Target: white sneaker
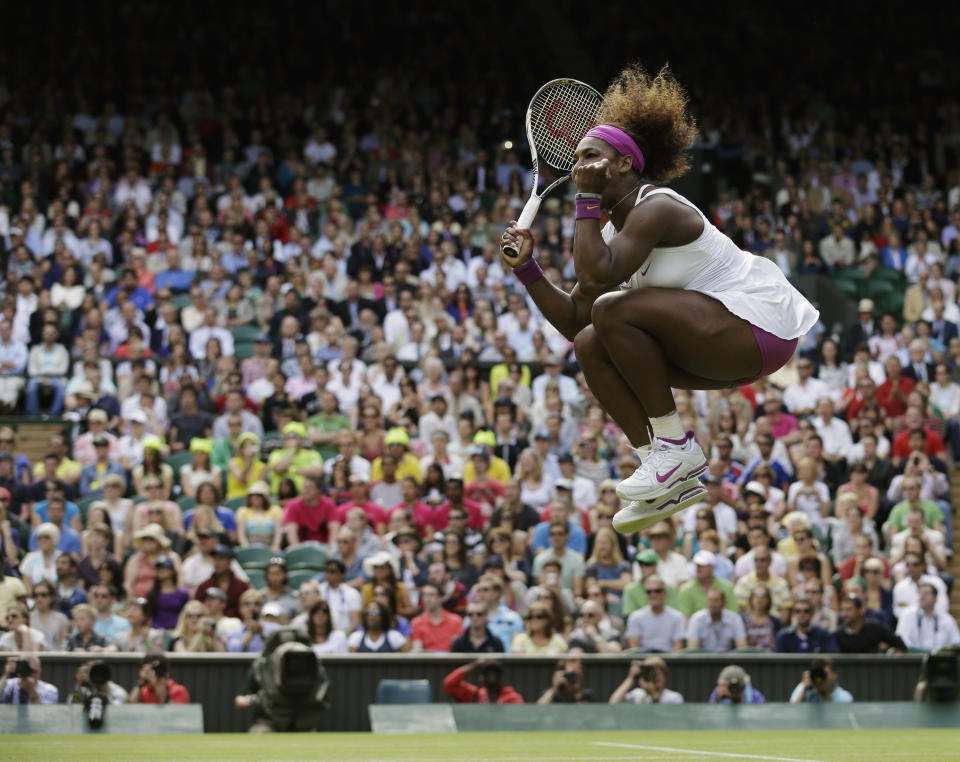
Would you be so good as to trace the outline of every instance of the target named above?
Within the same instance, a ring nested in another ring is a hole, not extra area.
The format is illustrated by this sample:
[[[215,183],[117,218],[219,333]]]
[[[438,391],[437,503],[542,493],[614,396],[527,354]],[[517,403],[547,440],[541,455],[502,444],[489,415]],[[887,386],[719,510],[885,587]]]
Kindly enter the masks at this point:
[[[645,529],[688,507],[704,500],[707,493],[706,489],[696,480],[691,480],[680,491],[668,496],[659,502],[633,501],[616,513],[613,518],[613,526],[615,530],[623,534],[631,534]]]
[[[700,476],[708,470],[708,461],[696,440],[693,431],[688,431],[685,437],[680,440],[657,438],[653,441],[654,450],[642,464],[632,475],[618,484],[616,491],[620,498],[629,501],[657,501],[676,492],[685,487],[685,483]]]

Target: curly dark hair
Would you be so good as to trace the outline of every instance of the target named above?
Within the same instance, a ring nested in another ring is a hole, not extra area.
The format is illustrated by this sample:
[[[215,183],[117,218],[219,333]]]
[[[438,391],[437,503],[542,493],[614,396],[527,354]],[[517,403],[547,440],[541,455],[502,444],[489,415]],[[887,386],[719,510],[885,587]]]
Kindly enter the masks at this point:
[[[656,182],[664,182],[684,174],[691,166],[686,150],[697,134],[696,122],[688,112],[688,96],[666,64],[654,78],[638,63],[632,63],[623,69],[613,80],[605,92],[598,123],[611,124],[624,130],[635,140],[643,153],[645,161],[644,175]]]

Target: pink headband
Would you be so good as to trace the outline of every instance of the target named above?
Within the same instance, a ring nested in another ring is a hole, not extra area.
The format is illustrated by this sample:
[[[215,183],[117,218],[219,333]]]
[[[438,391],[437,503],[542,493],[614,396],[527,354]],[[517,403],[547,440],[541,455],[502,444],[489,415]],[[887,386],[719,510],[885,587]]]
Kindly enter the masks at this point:
[[[605,141],[621,154],[632,156],[634,167],[642,174],[645,167],[645,160],[641,150],[631,136],[623,130],[615,126],[607,124],[601,124],[590,129],[583,137],[594,137]]]

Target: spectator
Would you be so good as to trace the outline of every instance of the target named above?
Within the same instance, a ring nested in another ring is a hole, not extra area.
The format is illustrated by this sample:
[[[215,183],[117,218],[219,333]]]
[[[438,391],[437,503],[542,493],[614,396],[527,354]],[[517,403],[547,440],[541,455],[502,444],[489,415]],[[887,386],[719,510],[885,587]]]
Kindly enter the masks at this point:
[[[561,632],[555,631],[552,613],[547,605],[539,601],[531,606],[528,616],[525,632],[515,634],[510,650],[511,653],[527,654],[561,654],[567,651],[567,643]]]
[[[491,632],[488,626],[488,618],[489,614],[486,604],[480,601],[472,601],[467,606],[466,617],[467,627],[452,643],[450,651],[457,653],[504,653],[504,646],[502,641]]]
[[[666,593],[666,585],[658,575],[651,575],[643,580],[643,586],[649,603],[644,607],[631,613],[626,621],[626,637],[629,648],[650,652],[670,653],[679,651],[682,647],[685,633],[685,623],[683,615],[678,611],[665,605]]]
[[[794,619],[793,625],[783,628],[777,633],[774,651],[782,653],[834,653],[838,650],[836,642],[830,631],[813,624],[814,603],[806,598],[797,598],[793,609]]]
[[[69,354],[64,346],[58,342],[59,332],[55,324],[49,323],[42,328],[42,343],[35,346],[30,350],[27,366],[27,372],[30,377],[26,389],[27,398],[26,411],[28,416],[35,417],[39,414],[41,391],[51,395],[48,411],[50,416],[59,416],[63,409],[67,377],[69,370]]]
[[[763,583],[759,583],[751,590],[748,603],[747,610],[743,612],[748,647],[769,651],[773,650],[777,633],[781,627],[781,620],[770,614],[771,606],[771,596],[769,587]]]
[[[318,594],[329,605],[332,622],[336,629],[346,632],[351,632],[360,626],[362,600],[360,592],[346,583],[345,578],[347,568],[343,560],[329,557],[325,564],[323,581],[319,583]],[[301,591],[301,604],[304,598]]]
[[[686,634],[687,648],[694,650],[701,649],[711,652],[720,652],[746,647],[746,633],[742,618],[737,614],[725,608],[727,602],[725,593],[721,589],[713,588],[707,594],[707,607],[694,613],[689,617]]]
[[[947,614],[949,609],[949,594],[943,581],[938,576],[926,575],[926,563],[922,555],[914,553],[907,553],[904,557],[907,573],[893,588],[893,607],[894,615],[898,617],[908,608],[919,604],[919,587],[923,583],[933,586],[937,591],[935,607],[939,613]]]
[[[421,588],[421,601],[423,612],[411,620],[412,636],[412,651],[449,652],[455,638],[460,635],[463,628],[463,619],[457,615],[445,610],[443,606],[443,590],[439,585],[428,583]]]
[[[502,600],[503,588],[503,581],[494,574],[486,574],[481,576],[473,590],[476,595],[476,599],[487,606],[488,616],[487,625],[491,632],[502,641],[505,652],[510,652],[514,638],[525,631],[523,621],[517,613],[509,608]]]
[[[647,534],[651,549],[658,555],[657,573],[664,579],[667,584],[676,589],[680,589],[689,578],[689,562],[683,555],[673,550],[676,545],[676,536],[672,524],[668,522],[661,522],[651,527]]]
[[[410,650],[410,644],[407,638],[396,629],[390,626],[391,614],[385,605],[375,601],[371,601],[364,606],[360,628],[348,636],[348,644],[350,652],[369,653],[381,653],[404,652]]]
[[[165,704],[169,703],[185,704],[190,702],[190,697],[186,688],[172,679],[169,675],[169,666],[165,658],[160,655],[152,654],[144,657],[138,675],[138,683],[129,691],[127,701],[131,703]]]
[[[69,617],[74,605],[88,602],[87,592],[81,588],[77,575],[78,568],[75,559],[70,554],[60,554],[56,560],[56,568],[57,604],[60,611]]]
[[[504,670],[500,663],[491,659],[479,659],[465,667],[455,668],[444,680],[443,689],[459,703],[498,704],[524,704],[522,696],[513,688],[504,684]],[[479,669],[481,676],[481,686],[477,687],[466,681],[467,676]]]
[[[115,641],[118,650],[122,652],[143,652],[150,653],[164,650],[164,635],[163,631],[150,626],[151,620],[149,604],[145,598],[135,598],[127,601],[123,616],[131,627],[118,635]]]
[[[678,610],[689,618],[695,613],[707,608],[709,594],[713,589],[723,593],[724,605],[732,612],[737,612],[739,609],[734,591],[734,587],[730,582],[718,578],[714,576],[715,555],[709,551],[701,550],[694,555],[693,562],[695,568],[696,578],[683,583],[678,595]]]
[[[113,612],[116,599],[116,594],[109,585],[99,584],[92,587],[89,594],[96,616],[93,631],[103,637],[109,642],[114,642],[120,634],[130,629],[130,623],[124,618]]]
[[[34,608],[30,613],[29,625],[43,634],[47,650],[57,651],[62,650],[69,627],[69,622],[66,616],[55,608],[57,601],[56,589],[53,583],[45,580],[34,586],[33,592]]]
[[[57,704],[59,697],[58,689],[53,685],[40,679],[41,671],[40,659],[34,655],[29,655],[25,659],[32,673],[28,676],[16,677],[18,658],[12,657],[7,658],[2,676],[0,680],[0,704],[43,704],[48,705]]]
[[[226,649],[231,652],[259,653],[263,650],[264,642],[278,627],[276,622],[267,621],[268,605],[264,603],[263,596],[258,590],[248,589],[241,594],[239,601],[239,609],[242,625],[240,629],[229,634],[226,638]],[[282,607],[276,606],[270,610],[274,616],[282,612]]]
[[[46,648],[45,634],[29,625],[30,617],[29,612],[26,606],[15,605],[8,608],[5,626],[7,630],[0,638],[0,651],[38,652]]]
[[[750,598],[754,589],[761,585],[765,587],[772,602],[773,607],[780,613],[781,621],[788,621],[792,603],[790,588],[786,580],[771,573],[772,554],[770,550],[765,548],[755,548],[754,553],[755,570],[737,580],[734,590],[741,611],[745,612],[750,609]]]
[[[286,562],[282,556],[275,556],[269,560],[264,569],[266,586],[260,589],[265,604],[273,602],[278,603],[283,609],[283,618],[287,620],[292,619],[299,606],[295,592],[288,587],[288,576]]]
[[[711,693],[708,699],[708,703],[735,704],[755,704],[766,703],[766,698],[759,690],[752,686],[749,674],[737,665],[729,665],[721,670],[716,686]]]
[[[900,638],[886,627],[875,622],[865,620],[863,614],[863,602],[855,595],[846,595],[840,604],[841,626],[834,634],[840,653],[871,653],[884,652],[890,649],[901,651],[906,650],[906,646]]]
[[[602,602],[587,599],[581,606],[580,615],[568,637],[571,648],[577,647],[589,653],[618,653],[622,651],[622,629],[617,630],[603,608]]]
[[[626,678],[616,689],[609,700],[610,704],[626,703],[637,704],[683,704],[684,700],[681,694],[666,687],[669,667],[661,657],[653,656],[640,661],[632,661]]]
[[[318,600],[307,610],[307,634],[311,641],[313,650],[318,656],[329,653],[348,653],[347,638],[342,630],[334,627],[329,605],[323,600]]]
[[[949,613],[936,611],[936,605],[939,595],[937,587],[927,581],[921,581],[918,585],[918,604],[907,608],[900,613],[896,633],[909,649],[933,651],[949,646],[960,646],[960,631],[955,620]]]
[[[224,592],[227,598],[227,604],[224,612],[225,616],[232,617],[240,616],[240,605],[243,594],[250,588],[249,583],[235,575],[232,567],[234,559],[234,552],[226,545],[217,545],[211,552],[213,571],[209,578],[203,582],[197,587],[195,595],[196,600],[204,601],[207,590],[215,587]],[[258,599],[260,606],[263,600]]]
[[[99,652],[116,650],[105,637],[95,633],[93,628],[97,617],[95,609],[87,603],[75,605],[71,612],[73,627],[73,633],[66,639],[65,650],[70,651]]]
[[[306,428],[300,422],[289,422],[282,429],[284,447],[273,451],[268,460],[267,465],[270,472],[270,489],[273,494],[278,493],[281,480],[285,478],[291,478],[298,491],[303,491],[306,477],[323,478],[323,459],[315,450],[302,449],[306,435]]]
[[[841,704],[852,703],[854,699],[851,693],[839,685],[837,672],[832,658],[818,657],[811,661],[810,669],[803,672],[801,681],[795,688],[791,694],[790,703],[836,703]]]
[[[552,678],[550,687],[542,693],[536,704],[571,703],[595,703],[594,691],[583,687],[583,664],[581,660],[576,658],[567,658],[558,662]]]
[[[61,553],[57,546],[60,541],[60,530],[54,523],[43,523],[34,532],[39,549],[28,552],[21,562],[20,569],[23,584],[27,595],[31,594],[34,585],[44,580],[49,581],[57,581],[57,560]],[[71,563],[74,563],[71,556]]]
[[[572,591],[575,596],[581,596],[585,570],[583,558],[581,554],[570,549],[567,545],[569,537],[569,525],[566,519],[557,520],[550,521],[549,530],[550,547],[537,554],[534,560],[533,569],[534,576],[539,576],[545,563],[549,560],[557,560],[561,565],[561,578],[563,587]]]

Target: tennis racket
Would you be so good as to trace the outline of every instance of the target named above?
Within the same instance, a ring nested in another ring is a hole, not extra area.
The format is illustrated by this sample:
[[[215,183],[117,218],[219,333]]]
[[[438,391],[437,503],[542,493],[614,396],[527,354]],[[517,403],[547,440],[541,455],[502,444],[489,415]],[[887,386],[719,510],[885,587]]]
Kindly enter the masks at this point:
[[[549,81],[540,88],[530,101],[525,120],[526,133],[530,149],[533,171],[533,185],[531,194],[522,211],[517,223],[517,229],[529,229],[545,196],[568,179],[575,163],[574,151],[583,136],[596,122],[602,101],[602,95],[589,85],[574,79],[561,78]],[[564,174],[538,194],[539,160]],[[516,258],[519,252],[514,246],[504,246],[504,254],[509,258]]]

